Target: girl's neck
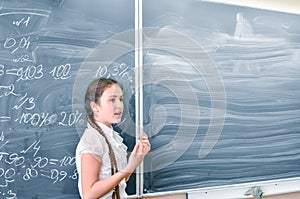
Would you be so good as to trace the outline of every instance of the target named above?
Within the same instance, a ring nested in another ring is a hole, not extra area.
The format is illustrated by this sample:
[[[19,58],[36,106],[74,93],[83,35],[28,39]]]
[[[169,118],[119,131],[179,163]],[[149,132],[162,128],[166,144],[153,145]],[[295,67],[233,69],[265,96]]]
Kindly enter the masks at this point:
[[[108,127],[108,128],[112,128],[112,124],[105,122],[102,121],[96,118],[94,118],[94,121],[102,124]]]

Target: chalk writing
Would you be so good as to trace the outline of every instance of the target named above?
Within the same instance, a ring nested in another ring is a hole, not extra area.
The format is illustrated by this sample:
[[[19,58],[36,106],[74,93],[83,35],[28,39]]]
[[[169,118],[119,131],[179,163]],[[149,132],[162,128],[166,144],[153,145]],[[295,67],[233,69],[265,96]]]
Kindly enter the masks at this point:
[[[23,24],[27,27],[28,27],[31,17],[26,17],[28,18],[24,17],[19,20],[13,20],[12,24],[17,25],[15,26],[19,26]]]
[[[29,110],[34,109],[36,104],[35,102],[35,98],[34,97],[30,97],[26,96],[28,95],[28,93],[24,93],[26,94],[20,98],[17,102],[19,104],[17,104],[11,108],[16,110],[20,109],[20,108],[25,106],[25,109]]]
[[[34,141],[29,147],[19,152],[25,154],[26,153],[31,149],[33,149],[35,151],[33,155],[33,157],[35,157],[37,152],[38,152],[40,148],[40,144],[39,146],[40,143],[40,140],[36,141]]]
[[[34,9],[30,9],[31,12],[27,11],[26,12],[26,8],[25,11],[16,11],[8,12],[0,13],[0,16],[13,15],[31,15],[36,16],[49,17],[49,12],[48,10],[36,9],[34,11],[36,12],[32,12],[33,10]],[[16,23],[12,22],[12,24],[18,25]]]
[[[0,76],[4,75],[5,71],[4,73],[4,65],[2,64],[0,64]]]
[[[96,78],[103,77],[110,78],[114,77],[127,79],[126,80],[128,83],[129,81],[129,87],[132,92],[134,89],[134,78],[135,80],[134,74],[135,74],[133,70],[129,69],[132,67],[130,67],[125,63],[120,63],[122,64],[111,65],[113,66],[100,65],[96,71],[95,76]]]
[[[3,142],[5,138],[4,136],[4,132],[2,130],[0,137],[0,142]]]
[[[6,69],[4,65],[0,63],[0,76],[5,75],[11,75],[19,77],[16,81],[20,81],[20,80],[24,81],[29,80],[37,80],[42,78],[45,76],[43,66],[42,64],[36,65],[30,65],[23,67],[18,68]],[[68,64],[64,64],[57,66],[56,66],[51,70],[49,74],[51,74],[54,79],[60,79],[64,80],[70,78],[71,76],[70,71],[71,73],[71,64],[67,63]],[[28,55],[23,55],[17,59],[13,59],[14,62],[32,62],[34,61],[29,59]]]
[[[12,27],[13,32],[1,39],[0,47],[4,49],[8,55],[4,63],[0,63],[0,77],[2,78],[0,84],[0,100],[8,105],[4,110],[1,106],[0,121],[1,125],[9,125],[10,134],[4,130],[0,132],[0,198],[11,199],[16,199],[19,191],[18,185],[25,182],[38,181],[41,179],[48,179],[51,184],[59,183],[68,179],[77,181],[77,172],[75,168],[75,157],[71,155],[59,154],[56,158],[43,151],[43,143],[42,136],[44,129],[41,128],[56,125],[56,127],[71,127],[84,122],[83,115],[78,111],[72,112],[67,108],[65,111],[63,108],[57,112],[49,111],[45,109],[40,110],[43,97],[37,97],[36,90],[32,89],[30,85],[41,83],[45,80],[67,80],[72,77],[71,71],[73,66],[67,62],[59,63],[55,62],[41,63],[43,60],[37,56],[39,52],[38,37],[32,35],[35,26],[39,27],[40,17],[49,17],[50,12],[45,10],[37,10],[33,9],[32,11],[25,10],[12,11],[0,13],[0,17],[9,16],[7,26]],[[31,135],[27,136],[27,132],[31,133],[34,132],[35,138]],[[33,128],[39,130],[39,132],[32,131]]]
[[[71,68],[71,64],[68,63],[64,65],[55,66],[53,70],[49,73],[55,78],[53,79],[67,79],[71,77],[70,74]]]
[[[10,121],[11,118],[8,116],[0,116],[0,122],[5,122]]]
[[[9,84],[11,85],[0,85],[0,98],[5,97],[12,95],[15,96],[20,96],[20,94],[16,93],[15,92],[15,88],[14,84]]]
[[[46,171],[42,171],[45,173],[41,174],[41,175],[50,179],[53,180],[53,184],[57,182],[58,181],[63,181],[67,176],[68,175],[66,171],[62,170],[60,171],[56,169],[51,169],[50,172]]]
[[[31,198],[51,198],[54,189],[58,197],[69,198],[79,198],[77,191],[77,183],[78,175],[75,164],[76,164],[75,149],[79,139],[77,128],[85,128],[86,124],[82,98],[75,99],[72,92],[75,90],[74,79],[81,64],[85,62],[87,56],[97,44],[118,31],[113,23],[103,21],[87,15],[81,9],[77,10],[75,1],[74,8],[67,8],[71,4],[66,4],[62,1],[48,2],[35,2],[30,0],[25,2],[17,2],[6,1],[1,5],[0,18],[1,22],[0,45],[1,52],[0,67],[0,172],[0,199]],[[97,69],[93,68],[86,70],[90,78],[99,77],[113,77],[119,79],[133,82],[134,78],[131,73],[133,66],[125,63],[117,63],[107,66],[97,66],[98,61],[94,63]],[[82,88],[91,80],[87,78],[78,89]],[[99,56],[106,58],[100,52]],[[132,56],[129,63],[133,61]]]
[[[15,59],[13,57],[12,61],[16,63],[20,63],[19,62],[21,63],[26,62],[33,62],[35,61],[28,56],[30,55],[21,55],[20,57]]]
[[[2,152],[2,148],[4,148],[4,147],[9,141],[5,139],[4,132],[2,131],[0,139],[0,161],[1,161],[4,155],[8,155],[8,153],[3,151]]]
[[[16,80],[18,81],[21,80],[28,80],[39,79],[43,77],[44,76],[43,69],[43,65],[39,64],[41,65],[36,66],[32,66],[22,67],[19,69],[18,68],[16,75],[20,78]]]
[[[25,173],[23,176],[23,180],[27,181],[31,179],[32,178],[36,178],[38,175],[38,171],[36,169],[32,168],[26,168]]]
[[[16,68],[6,70],[5,74],[12,75],[20,77],[16,80],[18,81],[22,80],[26,80],[39,79],[43,77],[43,66],[41,65],[37,65],[39,66],[32,66],[22,67],[18,69],[14,69]]]
[[[17,122],[20,124],[29,124],[35,127],[41,127],[56,124],[56,123],[60,126],[64,126],[69,127],[73,126],[76,124],[80,124],[80,125],[84,123],[84,120],[82,115],[83,114],[78,111],[74,113],[68,113],[64,111],[63,111],[58,114],[52,114],[44,112],[40,113],[27,113],[23,112],[20,117],[15,118],[15,122]]]
[[[74,112],[76,113],[71,113],[69,114],[63,111],[64,112],[61,112],[62,119],[61,120],[58,124],[64,126],[72,126],[76,124],[82,124],[84,121],[82,117],[82,113],[81,113],[78,111]]]
[[[9,183],[13,182],[15,181],[14,177],[16,173],[14,168],[10,168],[6,170],[2,168],[0,168],[0,179],[3,178],[4,178],[4,182],[2,182],[0,183],[0,187],[7,187]]]
[[[129,67],[124,63],[122,63],[118,65],[108,66],[99,66],[96,72],[96,77],[104,77],[111,78],[109,77],[114,76],[125,77],[127,75],[128,77],[129,73],[128,75]]]
[[[73,180],[77,180],[77,173],[76,169],[70,171],[65,167],[73,167],[75,164],[75,157],[71,156],[65,156],[60,159],[54,158],[50,158],[46,156],[40,156],[38,155],[41,148],[40,144],[41,144],[40,140],[35,140],[26,148],[18,152],[1,152],[0,160],[3,158],[8,167],[0,168],[0,187],[9,187],[9,184],[15,182],[19,175],[21,175],[23,180],[27,181],[31,180],[40,176],[45,177],[51,180],[53,184],[65,180],[67,177]],[[2,131],[0,143],[5,142],[5,137]],[[25,159],[25,155],[28,159],[28,155],[33,159],[29,162]],[[50,166],[56,166],[59,168],[52,168],[46,169]],[[8,140],[4,143],[4,144],[8,143]]]
[[[75,165],[76,161],[75,157],[68,156],[64,156],[64,158],[60,160],[59,159],[60,166],[71,166]]]
[[[54,123],[56,120],[56,114],[49,115],[51,114],[43,112],[41,113],[22,113],[22,115],[14,120],[20,124],[24,123],[25,124],[30,124],[33,126],[39,126],[37,127],[47,126]]]
[[[11,118],[8,116],[0,116],[0,122],[5,122],[10,121]]]
[[[0,159],[2,167],[0,167],[0,187],[9,189],[6,192],[1,190],[1,194],[7,198],[18,198],[15,192],[10,189],[11,185],[9,185],[21,179],[25,181],[30,181],[41,177],[49,179],[53,184],[62,182],[67,179],[73,180],[77,180],[78,176],[77,170],[71,168],[74,168],[76,161],[75,157],[66,155],[61,158],[43,156],[39,155],[41,148],[41,140],[36,140],[23,149],[18,152],[12,152],[4,150],[9,141],[5,136],[3,130],[0,135]],[[21,123],[29,123],[34,126],[40,125],[38,126],[48,125],[52,122],[57,120],[57,115],[54,117],[48,113],[35,114],[23,113],[20,118],[16,118]],[[58,124],[64,126],[71,126],[78,122],[83,123],[82,114],[78,112],[73,113],[69,113],[62,111],[61,114],[63,116],[61,120]],[[30,101],[26,94],[21,98],[19,106],[15,106],[17,110],[25,101]]]
[[[19,154],[15,153],[13,153],[9,155],[7,159],[5,159],[5,161],[6,163],[11,165],[18,166],[22,165],[25,161],[25,158],[23,156],[19,156]]]
[[[21,39],[17,39],[10,37],[12,38],[7,38],[3,45],[5,49],[9,49],[12,50],[11,53],[12,54],[14,54],[17,50],[22,49],[26,49],[27,51],[30,45],[30,36],[27,37],[22,37]]]
[[[0,194],[6,198],[7,199],[16,199],[17,197],[16,193],[12,192],[12,190],[8,190],[7,192],[0,191]]]

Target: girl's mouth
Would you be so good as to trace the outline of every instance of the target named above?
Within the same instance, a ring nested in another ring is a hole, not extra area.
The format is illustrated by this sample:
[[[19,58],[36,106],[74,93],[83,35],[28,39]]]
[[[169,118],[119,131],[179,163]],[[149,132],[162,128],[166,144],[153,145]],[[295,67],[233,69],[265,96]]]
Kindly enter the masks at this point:
[[[119,116],[123,115],[122,114],[122,112],[116,112],[118,113],[114,113],[114,115]]]

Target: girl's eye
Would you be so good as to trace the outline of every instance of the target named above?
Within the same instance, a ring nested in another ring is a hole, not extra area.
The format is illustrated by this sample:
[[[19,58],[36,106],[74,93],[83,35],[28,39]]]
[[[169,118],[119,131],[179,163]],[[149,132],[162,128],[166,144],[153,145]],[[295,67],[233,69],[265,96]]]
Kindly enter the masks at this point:
[[[123,98],[117,99],[119,98],[113,98],[109,99],[109,101],[114,103],[118,101],[116,100],[120,100],[120,102],[123,102]]]

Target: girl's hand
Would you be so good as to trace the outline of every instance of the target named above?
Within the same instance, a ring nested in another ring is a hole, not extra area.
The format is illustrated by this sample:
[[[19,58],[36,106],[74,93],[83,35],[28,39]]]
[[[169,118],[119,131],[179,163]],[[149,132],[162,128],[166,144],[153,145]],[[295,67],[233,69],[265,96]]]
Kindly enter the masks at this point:
[[[142,146],[142,152],[144,155],[145,156],[150,151],[151,147],[151,145],[149,141],[148,137],[145,132],[142,132],[140,135],[139,141],[141,142]]]
[[[134,148],[129,158],[128,163],[128,164],[124,170],[127,172],[131,173],[134,172],[134,171],[143,160],[145,156],[146,155],[148,154],[151,148],[151,145],[146,134],[143,132],[142,132],[139,139]]]

